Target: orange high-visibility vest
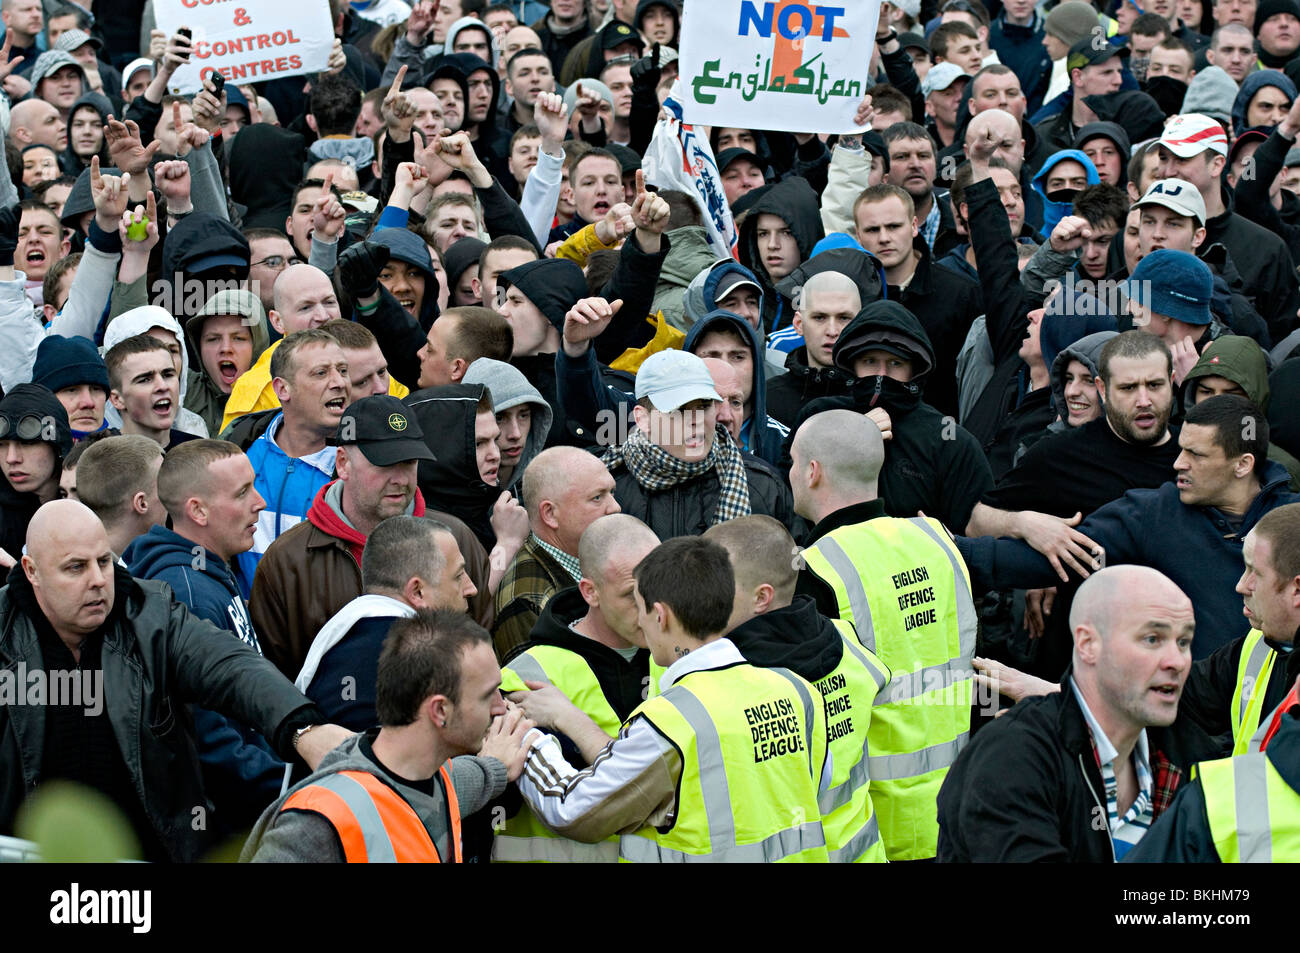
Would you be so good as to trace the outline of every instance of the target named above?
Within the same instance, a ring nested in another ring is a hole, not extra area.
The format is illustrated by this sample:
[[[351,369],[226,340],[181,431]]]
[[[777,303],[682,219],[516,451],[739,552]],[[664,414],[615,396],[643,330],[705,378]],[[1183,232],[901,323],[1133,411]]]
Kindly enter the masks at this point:
[[[440,863],[442,858],[416,811],[393,789],[368,772],[349,770],[329,775],[297,791],[286,800],[281,810],[302,810],[319,814],[332,824],[340,839],[347,863]],[[454,863],[462,863],[461,818],[456,794],[446,763],[438,771],[447,795]]]

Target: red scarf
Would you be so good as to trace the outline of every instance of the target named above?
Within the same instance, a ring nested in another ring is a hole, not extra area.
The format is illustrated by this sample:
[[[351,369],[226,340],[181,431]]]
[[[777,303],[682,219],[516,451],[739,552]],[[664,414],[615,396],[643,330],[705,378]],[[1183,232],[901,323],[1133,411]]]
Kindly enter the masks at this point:
[[[323,487],[318,492],[307,514],[308,521],[323,532],[347,543],[350,553],[360,568],[366,537],[345,521],[342,515],[333,508],[325,498],[337,479]],[[420,490],[416,488],[412,516],[421,517],[425,515],[425,504]]]

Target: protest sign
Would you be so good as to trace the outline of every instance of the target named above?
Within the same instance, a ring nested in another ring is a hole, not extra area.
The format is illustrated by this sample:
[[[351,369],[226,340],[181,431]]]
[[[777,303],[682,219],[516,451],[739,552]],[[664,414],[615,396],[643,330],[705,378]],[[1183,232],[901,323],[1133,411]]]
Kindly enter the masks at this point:
[[[202,80],[215,70],[236,84],[258,82],[276,78],[316,72],[326,69],[334,37],[328,4],[320,0],[304,3],[293,3],[282,0],[154,0],[157,26],[170,36],[183,26],[192,30],[193,52],[190,62],[174,72],[168,88],[172,93],[189,94],[200,91]]]
[[[881,0],[838,0],[839,6],[819,5],[792,0],[712,0],[685,6],[680,55],[684,118],[689,123],[817,133],[843,133],[863,131],[853,125],[853,115],[865,92]]]

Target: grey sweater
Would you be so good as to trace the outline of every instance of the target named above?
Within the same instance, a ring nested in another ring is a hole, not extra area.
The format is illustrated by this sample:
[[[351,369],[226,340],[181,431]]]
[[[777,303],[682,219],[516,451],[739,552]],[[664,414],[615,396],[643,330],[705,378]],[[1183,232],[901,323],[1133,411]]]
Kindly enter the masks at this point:
[[[452,850],[445,798],[439,787],[434,797],[401,783],[364,754],[359,746],[363,735],[354,735],[325,757],[316,772],[298,784],[266,809],[254,827],[241,853],[240,862],[271,863],[343,863],[345,858],[333,825],[321,815],[297,810],[281,813],[282,805],[293,793],[327,775],[347,770],[362,771],[375,775],[399,793],[417,812],[444,861],[451,858]],[[464,756],[451,759],[450,768],[462,818],[476,812],[505,790],[507,783],[506,767],[494,758]]]

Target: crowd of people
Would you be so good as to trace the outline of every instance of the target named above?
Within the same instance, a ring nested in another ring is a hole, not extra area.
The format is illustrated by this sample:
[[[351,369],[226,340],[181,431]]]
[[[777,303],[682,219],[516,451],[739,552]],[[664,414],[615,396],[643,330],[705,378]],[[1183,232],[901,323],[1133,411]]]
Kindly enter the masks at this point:
[[[865,98],[843,133],[696,126],[707,161],[666,172],[651,150],[673,142],[684,0],[325,0],[336,35],[326,70],[250,83],[203,68],[201,92],[171,91],[197,49],[189,30],[166,34],[141,0],[0,0],[0,129],[0,566],[0,858],[39,858],[22,810],[65,781],[118,816],[142,860],[195,862],[223,849],[248,861],[609,862],[1244,861],[1300,859],[1300,652],[1300,80],[1298,0],[891,0],[881,3]]]

